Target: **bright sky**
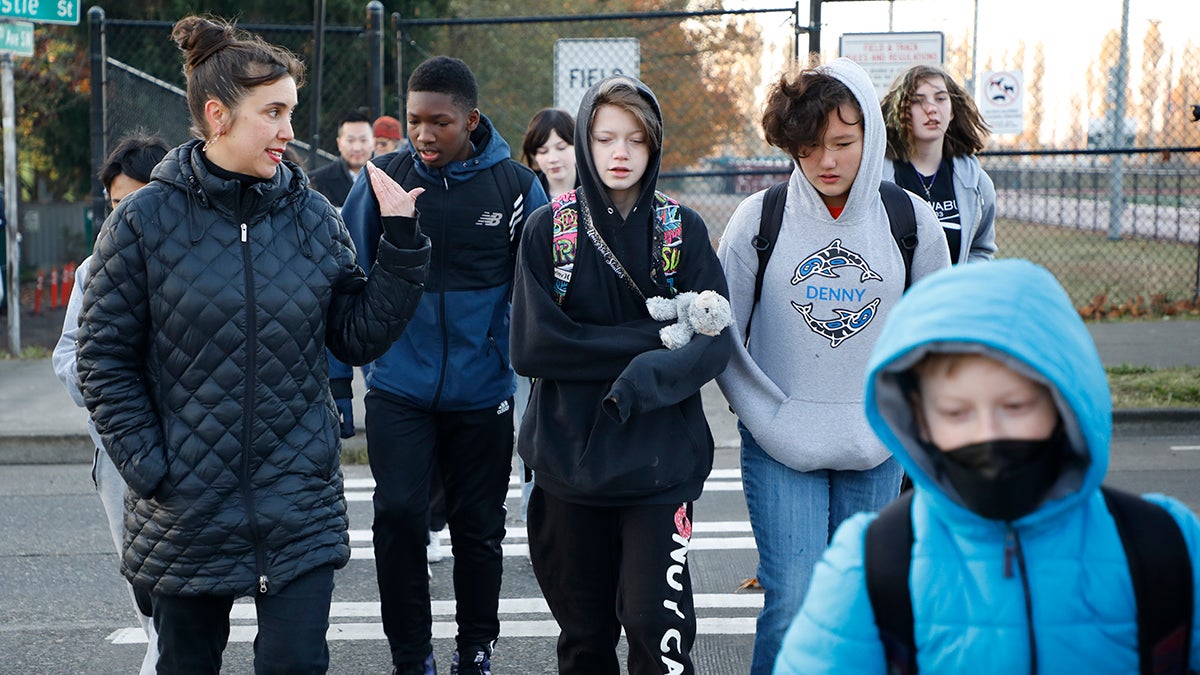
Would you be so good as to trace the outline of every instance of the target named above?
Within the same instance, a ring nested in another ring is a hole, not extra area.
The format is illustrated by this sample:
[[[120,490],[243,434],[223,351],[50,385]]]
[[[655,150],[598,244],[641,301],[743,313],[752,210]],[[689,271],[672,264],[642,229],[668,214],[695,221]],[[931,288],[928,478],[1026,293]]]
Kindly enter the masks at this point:
[[[1122,0],[895,0],[838,1],[826,1],[822,7],[822,52],[828,58],[836,55],[839,35],[850,32],[885,32],[889,30],[889,5],[892,9],[892,31],[939,31],[945,34],[947,43],[961,43],[972,31],[976,3],[978,8],[979,39],[977,57],[978,72],[982,72],[991,56],[995,70],[1013,67],[1005,58],[1006,50],[1011,53],[1022,39],[1027,44],[1026,69],[1032,66],[1032,47],[1039,41],[1044,44],[1046,57],[1045,94],[1048,109],[1053,107],[1053,115],[1047,114],[1047,125],[1059,129],[1074,122],[1068,103],[1072,93],[1083,94],[1086,68],[1097,58],[1106,31],[1121,29]],[[1129,0],[1129,63],[1131,78],[1140,77],[1142,40],[1150,20],[1161,20],[1160,29],[1168,49],[1176,51],[1176,65],[1187,49],[1187,58],[1200,59],[1196,28],[1200,23],[1200,5],[1192,0]],[[782,13],[763,15],[764,25],[774,32],[781,48],[771,50],[778,60],[789,52],[791,41],[790,24]],[[727,8],[786,8],[793,4],[784,0],[724,0]],[[801,0],[801,22],[808,22],[808,0]],[[783,62],[766,63],[767,74],[777,71]],[[802,36],[802,49],[807,49],[807,36]]]

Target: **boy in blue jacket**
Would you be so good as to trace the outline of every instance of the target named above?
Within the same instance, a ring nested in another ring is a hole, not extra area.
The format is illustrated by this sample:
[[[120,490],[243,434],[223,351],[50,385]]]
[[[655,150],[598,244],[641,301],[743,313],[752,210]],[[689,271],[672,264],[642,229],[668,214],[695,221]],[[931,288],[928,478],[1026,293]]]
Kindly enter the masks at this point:
[[[890,314],[868,365],[865,403],[869,422],[913,480],[911,569],[908,579],[917,667],[920,673],[1139,673],[1138,614],[1130,568],[1116,524],[1100,488],[1108,466],[1111,434],[1111,399],[1104,370],[1092,340],[1065,292],[1049,272],[1027,261],[1007,260],[944,270],[915,285]],[[875,515],[862,513],[845,522],[817,567],[807,597],[786,635],[775,673],[885,673],[888,665],[865,579],[864,536]],[[1199,588],[1200,521],[1178,500],[1155,494],[1144,498],[1166,510],[1180,530],[1191,560],[1192,594]],[[1183,652],[1191,669],[1200,668],[1200,651]],[[1191,644],[1197,644],[1195,609],[1194,597]]]
[[[384,629],[397,673],[434,673],[427,553],[431,476],[435,463],[442,477],[454,559],[454,585],[458,631],[450,673],[489,673],[491,649],[499,633],[498,604],[502,571],[505,506],[513,449],[513,408],[516,380],[509,362],[509,312],[517,244],[527,214],[548,201],[532,171],[511,159],[509,146],[478,108],[478,87],[471,69],[459,59],[439,55],[424,62],[409,76],[406,111],[409,145],[371,161],[407,191],[423,187],[416,204],[433,252],[426,287],[405,334],[373,363],[366,378],[365,421],[370,466],[375,479],[373,536]],[[381,228],[389,226],[367,181],[357,180],[341,211],[362,260],[373,260]],[[351,393],[349,368],[331,369],[331,389],[346,411]]]

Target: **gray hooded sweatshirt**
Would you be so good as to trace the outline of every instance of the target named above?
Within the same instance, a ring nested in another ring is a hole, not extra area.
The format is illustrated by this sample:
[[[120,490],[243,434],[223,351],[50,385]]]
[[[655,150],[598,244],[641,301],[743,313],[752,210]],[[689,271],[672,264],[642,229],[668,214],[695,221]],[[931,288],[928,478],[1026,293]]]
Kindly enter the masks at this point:
[[[756,193],[742,202],[731,217],[717,253],[727,276],[737,344],[728,368],[716,379],[742,424],[769,455],[795,470],[866,470],[881,464],[890,454],[871,432],[863,411],[863,384],[868,356],[888,313],[904,292],[905,268],[878,191],[884,158],[885,130],[878,99],[867,72],[843,57],[821,68],[850,88],[864,113],[864,145],[860,167],[841,215],[835,219],[797,165],[791,174],[780,235],[764,276],[761,299],[754,311],[748,349],[745,337],[759,263],[752,241],[758,232],[764,193]],[[947,244],[939,222],[927,203],[910,193],[917,219],[918,242],[911,271],[912,282],[949,265]]]

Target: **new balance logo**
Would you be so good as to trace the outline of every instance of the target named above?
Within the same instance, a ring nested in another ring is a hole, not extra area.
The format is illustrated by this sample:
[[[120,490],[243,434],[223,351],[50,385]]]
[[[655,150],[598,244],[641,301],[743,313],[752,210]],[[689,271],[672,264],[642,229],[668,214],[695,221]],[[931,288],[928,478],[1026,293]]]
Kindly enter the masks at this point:
[[[495,227],[501,224],[503,217],[503,212],[488,212],[484,211],[474,225],[476,226]]]
[[[496,413],[497,415],[501,415],[505,413],[510,409],[510,403],[506,400],[501,403],[498,407]]]

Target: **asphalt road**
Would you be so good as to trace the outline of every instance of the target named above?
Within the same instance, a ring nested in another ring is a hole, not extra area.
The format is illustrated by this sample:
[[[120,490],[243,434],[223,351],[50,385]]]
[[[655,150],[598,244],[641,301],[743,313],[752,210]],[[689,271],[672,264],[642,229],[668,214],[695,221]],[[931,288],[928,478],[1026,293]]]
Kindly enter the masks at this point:
[[[0,671],[8,673],[135,673],[143,652],[100,505],[84,465],[20,465],[0,467],[0,541],[5,542],[0,559],[0,592],[4,614],[0,622]],[[756,558],[740,487],[736,448],[718,449],[716,469],[696,507],[696,534],[690,556],[701,630],[693,653],[699,673],[746,673],[752,648],[754,620],[762,596],[754,591],[735,591],[742,580],[753,575]],[[370,476],[366,466],[349,466],[346,471],[354,557],[338,574],[331,641],[332,673],[383,673],[390,668],[379,619],[370,536]],[[517,517],[519,501],[515,484],[508,501],[510,513],[502,597],[502,637],[493,661],[496,673],[553,673],[556,628],[542,601],[524,549],[523,524]],[[1200,508],[1200,436],[1124,436],[1114,441],[1109,483],[1139,492],[1160,491],[1179,497],[1194,510]],[[452,560],[434,564],[432,588],[435,598],[435,651],[445,673],[453,647]],[[225,673],[252,673],[253,609],[248,605],[236,607],[231,642],[225,654]]]
[[[118,569],[102,511],[85,465],[19,465],[0,467],[0,541],[6,542],[0,561],[0,593],[5,608],[0,626],[0,673],[135,673],[144,649]],[[691,555],[693,580],[701,609],[701,632],[695,654],[700,673],[743,672],[749,664],[753,624],[762,596],[754,592],[734,593],[740,581],[753,575],[756,559],[736,467],[736,451],[726,450],[695,513],[698,522]],[[352,534],[352,560],[336,577],[331,642],[331,673],[384,673],[391,667],[379,617],[370,535],[370,474],[366,466],[348,466],[346,472]],[[554,673],[556,627],[540,596],[525,550],[524,523],[519,520],[519,490],[514,481],[510,494],[502,602],[502,636],[492,663],[496,672]],[[435,652],[445,673],[454,647],[452,558],[433,565]],[[252,673],[253,608],[238,604],[223,672]]]

